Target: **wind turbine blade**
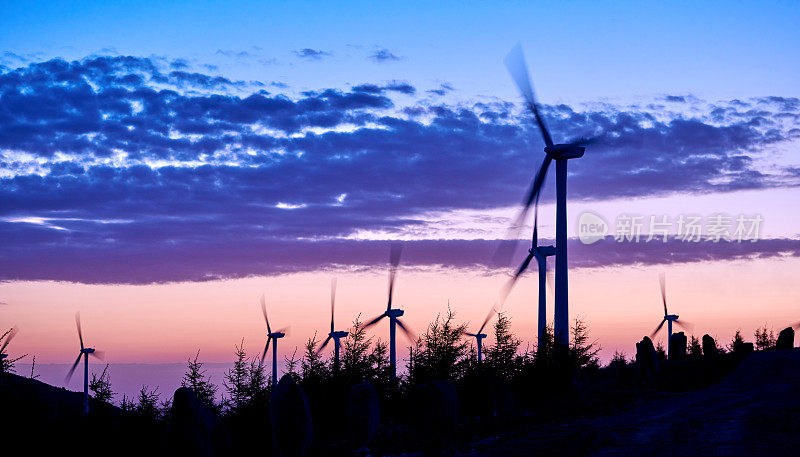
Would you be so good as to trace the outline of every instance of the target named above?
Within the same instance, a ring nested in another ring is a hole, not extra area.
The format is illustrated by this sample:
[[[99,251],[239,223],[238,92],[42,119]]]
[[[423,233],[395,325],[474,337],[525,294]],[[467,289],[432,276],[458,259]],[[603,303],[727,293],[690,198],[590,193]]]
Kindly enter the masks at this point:
[[[83,353],[79,353],[79,354],[75,362],[70,369],[67,374],[65,378],[65,384],[68,384],[76,368],[80,362],[80,360],[83,355]]]
[[[504,288],[502,294],[502,298],[501,303],[504,303],[511,291],[517,280],[527,268],[534,257],[534,253],[530,252],[516,272],[508,282]]]
[[[666,299],[665,286],[665,275],[662,271],[659,276],[660,284],[665,316],[668,314],[667,307]]]
[[[281,328],[277,330],[276,329],[276,333],[283,333],[287,335],[290,333],[291,327],[289,326]]]
[[[317,354],[321,353],[330,341],[333,338],[329,335],[320,346],[316,351]]]
[[[666,319],[663,319],[656,329],[651,333],[650,337],[653,338],[657,333],[663,326],[666,321]]]
[[[800,321],[799,321],[792,324],[791,327],[795,329],[795,330],[800,329]]]
[[[395,319],[395,321],[400,329],[404,332],[408,339],[412,342],[416,341],[417,338],[415,333],[404,325],[402,321],[398,318],[399,319]]]
[[[549,289],[551,296],[555,297],[554,296],[555,287],[554,282],[554,277],[553,270],[551,269],[546,269],[546,278]]]
[[[18,329],[15,325],[15,327],[12,327],[12,328],[6,336],[6,338],[1,348],[0,349],[0,353],[4,353],[3,352],[6,348],[10,342],[16,335],[18,333]]]
[[[337,281],[336,278],[332,278],[331,283],[331,314],[330,331],[334,333],[334,318],[335,298]]]
[[[390,263],[389,286],[388,296],[387,309],[391,309],[392,300],[393,296],[393,291],[397,269],[399,265],[401,255],[403,246],[401,243],[392,243],[390,249]]]
[[[376,317],[367,323],[365,324],[363,328],[366,329],[376,324],[385,317],[387,317],[385,313]]]
[[[102,361],[105,357],[105,352],[103,351],[95,350],[94,352],[90,354],[92,356]]]
[[[673,321],[679,326],[685,329],[690,331],[694,328],[693,324],[684,320],[675,319],[677,320]]]
[[[477,333],[480,334],[483,330],[487,324],[494,315],[496,312],[495,306],[493,305],[486,317],[482,325]]]
[[[264,364],[263,363],[267,354],[271,339],[271,337],[269,337],[268,336],[266,345],[261,357],[259,364],[260,366]]]
[[[466,335],[472,337],[476,337],[477,335],[477,334],[466,332],[463,333]]]
[[[553,142],[549,133],[540,114],[534,91],[532,86],[522,50],[521,45],[518,43],[509,53],[505,59],[505,64],[508,70],[525,101],[528,107],[534,115],[544,141],[547,146],[553,146]]]
[[[534,231],[534,243],[538,243],[538,204],[544,183],[552,158],[548,153],[544,158],[538,170],[524,199],[522,208],[514,220],[511,226],[507,232],[505,238],[513,241],[510,243],[502,243],[495,254],[495,260],[506,263],[513,253],[516,243],[519,237],[519,233],[524,224],[527,213],[532,205],[535,207]]]
[[[265,295],[264,297],[263,293],[260,299],[261,308],[264,316],[268,331],[268,333],[272,333],[271,330],[269,322],[268,317],[265,300]]]
[[[82,331],[80,317],[80,312],[75,313],[75,320],[78,334],[80,342],[81,349],[84,349],[84,343],[82,337]]]

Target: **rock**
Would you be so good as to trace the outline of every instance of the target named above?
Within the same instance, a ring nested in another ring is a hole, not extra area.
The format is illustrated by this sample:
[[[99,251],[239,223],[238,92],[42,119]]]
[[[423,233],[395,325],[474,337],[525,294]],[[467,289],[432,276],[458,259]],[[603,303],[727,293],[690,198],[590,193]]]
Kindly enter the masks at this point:
[[[795,332],[792,327],[787,327],[780,332],[776,342],[776,349],[794,349],[794,342]]]
[[[652,383],[655,378],[659,369],[658,358],[655,348],[652,341],[649,337],[645,336],[642,341],[636,344],[636,363],[639,369],[641,376]]]
[[[369,443],[373,438],[377,432],[380,422],[380,413],[378,396],[374,388],[371,383],[365,381],[352,387],[349,392],[347,400],[348,425],[349,435],[352,442],[357,446],[363,446]]]
[[[445,380],[427,383],[415,386],[412,397],[412,413],[418,433],[424,438],[431,441],[440,441],[449,437],[455,429],[457,422],[457,395],[456,390],[452,382]]]
[[[718,355],[718,351],[716,343],[714,339],[710,335],[706,334],[702,338],[702,343],[703,353],[704,357],[709,358],[713,358]]]
[[[273,433],[273,442],[276,456],[285,457],[305,456],[311,447],[313,436],[313,427],[310,407],[305,393],[296,383],[293,377],[289,375],[284,375],[275,387],[271,395],[270,404],[270,415]]]
[[[230,444],[230,439],[220,419],[211,408],[201,402],[193,390],[184,386],[175,391],[172,406],[172,416],[171,445],[174,455],[213,456],[226,455]]]
[[[672,335],[670,340],[669,349],[669,360],[680,360],[686,357],[687,342],[687,338],[683,332],[677,332]]]

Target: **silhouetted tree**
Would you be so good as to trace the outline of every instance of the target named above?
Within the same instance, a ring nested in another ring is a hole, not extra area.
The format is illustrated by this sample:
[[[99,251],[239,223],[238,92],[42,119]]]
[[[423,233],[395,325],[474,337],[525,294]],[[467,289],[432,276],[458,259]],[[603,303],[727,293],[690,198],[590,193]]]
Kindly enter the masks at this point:
[[[300,364],[301,360],[297,358],[297,348],[296,346],[291,356],[291,357],[285,355],[284,360],[287,368],[285,374],[289,375],[294,378],[295,382],[299,383],[301,379],[300,375],[297,369],[298,364]],[[280,380],[280,377],[277,378]]]
[[[150,390],[147,385],[143,385],[139,391],[136,404],[134,408],[135,413],[147,419],[154,421],[160,417],[161,411],[159,407],[159,400],[158,387]]]
[[[660,341],[659,341],[656,346],[655,348],[657,356],[659,360],[666,360],[667,356],[665,349],[662,342]]]
[[[302,362],[302,378],[305,383],[322,383],[331,374],[327,364],[322,358],[321,354],[317,350],[318,341],[315,333],[314,337],[307,340],[305,347],[305,351]]]
[[[111,389],[110,377],[107,370],[110,365],[106,364],[99,378],[96,373],[92,373],[92,378],[89,384],[89,388],[92,392],[92,397],[99,401],[110,403],[116,393]]]
[[[203,363],[198,361],[199,355],[199,349],[194,359],[189,359],[186,373],[185,373],[181,383],[182,387],[187,387],[192,389],[200,400],[209,407],[216,411],[218,410],[218,406],[215,401],[215,397],[218,387],[214,385],[206,375],[203,369]]]
[[[507,314],[500,312],[494,324],[494,329],[495,343],[487,348],[485,352],[485,362],[495,375],[507,380],[513,377],[517,369],[517,367],[515,363],[520,342],[511,331],[510,321]]]
[[[766,325],[760,329],[756,329],[755,334],[755,345],[758,350],[767,350],[773,348],[777,342],[777,338],[771,328],[768,332]]]
[[[597,356],[601,348],[596,342],[589,342],[588,326],[581,320],[576,318],[572,327],[572,339],[570,347],[570,355],[577,368],[599,368],[599,360]]]
[[[740,329],[737,329],[728,348],[730,352],[734,352],[745,342]]]
[[[249,387],[249,367],[246,352],[243,348],[243,339],[240,346],[235,346],[235,354],[236,358],[232,368],[227,371],[224,376],[223,385],[228,395],[226,403],[229,410],[235,412],[246,406],[249,402],[251,397]]]
[[[449,307],[446,316],[437,315],[433,323],[429,324],[425,334],[418,338],[410,354],[409,368],[409,382],[414,383],[421,383],[433,380],[441,380],[445,379],[454,380],[463,374],[463,370],[467,362],[468,343],[463,340],[463,334],[466,328],[466,324],[455,325],[454,321],[455,314]]]
[[[695,358],[702,358],[703,354],[702,345],[699,339],[693,335],[691,335],[689,346],[689,353],[690,357]]]

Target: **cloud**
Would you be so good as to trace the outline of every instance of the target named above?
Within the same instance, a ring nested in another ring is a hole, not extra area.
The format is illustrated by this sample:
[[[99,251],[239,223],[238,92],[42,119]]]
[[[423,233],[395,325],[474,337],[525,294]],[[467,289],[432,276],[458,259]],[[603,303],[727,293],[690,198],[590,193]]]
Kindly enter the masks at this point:
[[[319,60],[325,57],[332,55],[330,52],[308,48],[305,48],[294,52],[295,55],[302,58],[312,60]]]
[[[253,89],[251,84],[196,72],[162,68],[151,59],[125,56],[89,58],[71,62],[55,59],[0,72],[0,237],[1,279],[60,279],[93,282],[139,282],[233,276],[314,268],[334,262],[360,266],[363,244],[341,239],[366,231],[392,234],[429,223],[420,216],[433,211],[481,210],[517,204],[541,159],[543,143],[531,120],[506,101],[448,104],[415,99],[418,89],[404,81],[368,82],[346,89],[322,88],[291,97]],[[800,182],[797,164],[779,166],[766,152],[800,136],[796,127],[800,109],[797,99],[779,97],[706,103],[687,96],[688,111],[673,112],[661,105],[622,106],[605,103],[584,106],[544,105],[543,113],[558,142],[581,136],[598,136],[583,158],[570,164],[570,198],[592,200],[797,186]],[[265,258],[279,258],[294,247],[310,254],[280,268],[268,267]],[[353,259],[337,256],[338,248],[353,253]],[[250,259],[251,252],[263,252],[262,260]],[[81,261],[79,270],[68,264]]]
[[[402,59],[391,52],[387,49],[379,49],[372,53],[369,57],[372,60],[376,62],[381,62],[398,61]]]

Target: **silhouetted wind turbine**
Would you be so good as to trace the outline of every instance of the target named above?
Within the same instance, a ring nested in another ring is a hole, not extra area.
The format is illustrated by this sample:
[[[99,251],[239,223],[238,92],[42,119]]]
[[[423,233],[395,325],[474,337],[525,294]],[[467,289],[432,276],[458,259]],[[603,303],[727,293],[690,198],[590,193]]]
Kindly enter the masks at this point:
[[[531,205],[538,206],[541,190],[551,161],[556,160],[556,242],[555,253],[556,259],[554,336],[555,341],[567,346],[569,339],[567,257],[567,219],[566,196],[567,160],[582,157],[586,148],[580,144],[588,144],[589,140],[581,140],[564,144],[554,144],[541,115],[530,80],[521,47],[518,43],[506,57],[505,63],[514,81],[526,102],[528,108],[533,114],[545,144],[545,157],[534,179],[524,202],[522,210],[516,220],[515,226],[520,228]]]
[[[685,328],[691,324],[684,321],[679,321],[679,316],[674,314],[668,314],[665,290],[665,276],[662,272],[659,277],[664,310],[664,316],[661,322],[651,334],[650,336],[652,339],[663,326],[666,321],[668,330],[667,343],[667,355],[669,355],[669,350],[672,333],[672,326],[673,322],[678,325]]]
[[[83,408],[84,415],[88,414],[89,410],[88,393],[88,360],[89,354],[103,361],[103,352],[97,350],[89,347],[85,347],[82,336],[82,331],[80,319],[80,313],[78,312],[75,316],[75,320],[80,343],[80,349],[79,354],[75,362],[70,369],[65,380],[65,384],[69,382],[82,357],[84,360],[84,385]]]
[[[260,301],[267,328],[267,342],[260,361],[260,365],[262,365],[270,345],[270,341],[274,341],[273,348],[272,373],[272,380],[273,386],[277,386],[277,349],[278,339],[283,338],[286,333],[286,328],[282,328],[274,332],[272,332],[269,322],[266,307],[265,298],[263,294]]]
[[[490,310],[485,319],[479,330],[475,333],[464,332],[464,334],[472,337],[476,338],[477,344],[477,358],[479,363],[482,362],[482,340],[488,336],[486,334],[482,333],[485,327],[490,320],[496,312],[494,305]]]
[[[317,351],[317,353],[321,352],[332,339],[334,342],[334,370],[339,371],[339,364],[340,342],[341,339],[347,337],[349,333],[346,331],[335,331],[334,322],[335,297],[336,289],[336,280],[334,277],[331,282],[331,313],[330,332]]]
[[[398,267],[402,250],[402,245],[398,244],[392,244],[390,251],[390,265],[388,295],[388,302],[386,311],[365,324],[364,329],[368,328],[376,324],[386,317],[390,319],[389,323],[390,337],[389,345],[390,353],[390,367],[393,379],[396,378],[396,326],[400,327],[409,339],[413,341],[413,334],[399,318],[404,315],[404,311],[399,309],[392,309],[392,303],[393,291],[397,269]]]
[[[541,350],[544,343],[544,338],[547,323],[546,314],[547,257],[555,255],[556,251],[554,247],[550,245],[546,245],[542,246],[538,245],[538,208],[535,208],[535,212],[532,242],[532,247],[528,250],[529,254],[506,285],[502,298],[503,304],[517,280],[529,266],[532,260],[536,258],[539,276],[538,299],[538,345]]]

